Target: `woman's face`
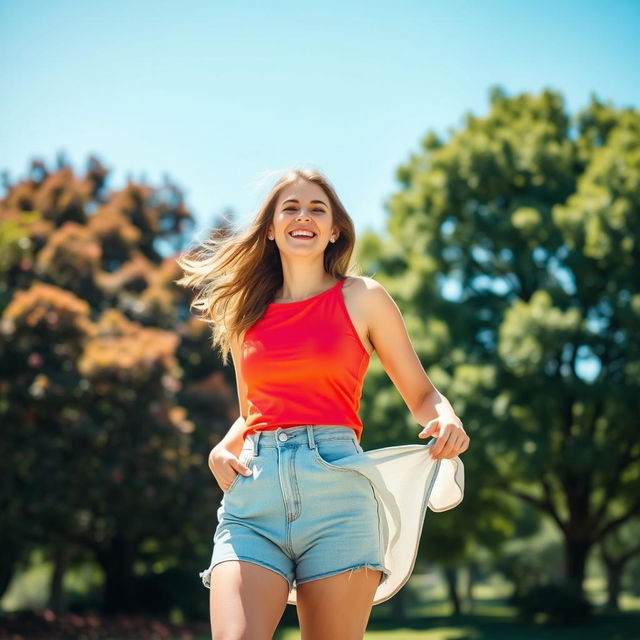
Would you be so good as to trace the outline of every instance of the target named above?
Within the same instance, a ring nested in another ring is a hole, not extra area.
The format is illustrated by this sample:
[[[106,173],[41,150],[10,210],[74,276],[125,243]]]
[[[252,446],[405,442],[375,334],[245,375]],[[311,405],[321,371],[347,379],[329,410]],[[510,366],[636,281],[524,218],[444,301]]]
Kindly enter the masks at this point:
[[[333,216],[329,199],[322,188],[317,184],[303,180],[298,180],[282,189],[277,199],[272,222],[268,229],[268,237],[274,239],[280,251],[305,254],[322,253],[331,240],[336,240],[339,234],[338,227],[333,226]],[[291,231],[305,229],[313,233],[311,237],[304,236],[292,237]]]

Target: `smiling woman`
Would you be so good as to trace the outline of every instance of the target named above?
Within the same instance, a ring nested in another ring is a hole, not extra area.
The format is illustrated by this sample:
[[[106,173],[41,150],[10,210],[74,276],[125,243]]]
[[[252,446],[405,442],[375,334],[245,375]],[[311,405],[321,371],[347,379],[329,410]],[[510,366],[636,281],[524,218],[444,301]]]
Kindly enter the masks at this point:
[[[468,439],[450,405],[432,386],[411,345],[399,309],[381,284],[353,272],[350,262],[355,242],[353,223],[327,180],[319,172],[298,170],[286,174],[273,188],[249,229],[211,238],[196,254],[179,260],[187,275],[178,282],[200,289],[192,305],[213,325],[214,343],[232,353],[241,415],[209,455],[209,468],[225,493],[219,506],[210,565],[199,574],[209,591],[213,637],[272,637],[287,603],[296,604],[303,637],[362,639],[372,606],[389,598],[401,588],[412,572],[427,504],[434,510],[450,509],[462,500],[463,468],[456,454],[468,447]],[[441,442],[364,451],[360,444],[363,425],[358,414],[363,384],[373,348],[419,424],[430,423],[423,435],[437,432]],[[428,456],[435,449],[447,461]]]
[[[288,172],[277,181],[247,228],[232,224],[228,231],[214,231],[206,241],[186,251],[177,261],[186,273],[176,283],[196,289],[191,308],[199,318],[210,325],[212,332],[212,347],[220,349],[223,363],[227,364],[231,349],[231,340],[240,338],[244,332],[258,320],[275,297],[294,300],[303,298],[335,282],[336,278],[357,273],[351,262],[355,241],[355,229],[352,221],[330,183],[319,172],[298,170]],[[298,258],[305,255],[317,262],[311,272],[306,266],[291,273],[287,257],[296,251]],[[296,228],[307,228],[316,235],[312,238],[295,238],[287,233]]]
[[[271,222],[267,227],[268,240],[274,240],[278,249],[283,272],[283,292],[276,292],[276,298],[293,301],[310,297],[309,282],[320,279],[320,288],[327,288],[327,274],[318,273],[318,256],[330,246],[326,242],[335,243],[340,234],[340,226],[333,223],[333,208],[325,202],[323,188],[316,184],[305,180],[297,180],[294,184],[283,189],[276,201],[276,209]],[[305,260],[306,266],[302,266],[299,255],[292,247],[306,245],[305,251],[310,247],[308,255],[315,256],[313,262]],[[336,196],[335,208],[342,208]],[[333,274],[333,283],[337,274]],[[306,202],[306,210],[303,206]]]

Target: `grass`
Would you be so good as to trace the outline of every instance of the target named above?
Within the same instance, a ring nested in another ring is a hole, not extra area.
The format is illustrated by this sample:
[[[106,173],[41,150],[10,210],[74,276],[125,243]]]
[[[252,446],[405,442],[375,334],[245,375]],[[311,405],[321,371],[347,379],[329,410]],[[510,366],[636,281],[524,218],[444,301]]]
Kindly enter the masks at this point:
[[[365,640],[521,640],[640,640],[640,599],[625,591],[620,598],[621,612],[614,615],[597,613],[592,619],[582,624],[563,627],[519,622],[514,608],[507,601],[512,586],[495,575],[474,587],[475,602],[472,610],[458,616],[452,615],[451,606],[446,596],[446,587],[435,572],[421,574],[416,572],[405,587],[408,619],[404,624],[393,621],[391,601],[376,605],[372,611]],[[47,575],[42,565],[36,565],[28,579],[15,584],[10,594],[5,594],[5,604],[41,604],[48,584]],[[300,632],[295,622],[295,609],[290,606],[273,640],[300,640]],[[602,576],[592,576],[584,583],[591,602],[598,607],[606,601],[606,585]],[[94,574],[83,573],[76,576],[67,576],[67,580],[78,580],[78,585],[67,582],[66,586],[70,588],[91,583],[95,580]],[[194,640],[209,640],[210,635],[198,635]],[[460,584],[460,592],[464,594],[464,584]]]
[[[594,617],[581,624],[566,625],[547,625],[540,621],[536,623],[526,623],[518,621],[515,609],[506,602],[508,586],[499,582],[484,587],[482,597],[475,602],[473,612],[456,616],[451,614],[450,606],[440,585],[411,591],[412,601],[407,608],[409,619],[406,623],[398,624],[391,619],[391,608],[388,602],[374,606],[364,640],[640,640],[640,602],[627,593],[621,600],[622,612],[615,614],[594,613]],[[273,640],[300,640],[300,632],[297,626],[280,625]],[[601,590],[604,585],[598,582],[594,582],[589,585],[590,596],[593,602],[603,601]],[[210,636],[203,636],[193,640],[207,640]],[[411,581],[420,579],[416,576]]]
[[[639,640],[640,615],[634,615],[625,620],[619,616],[607,619],[603,618],[589,624],[565,628],[561,627],[551,627],[520,624],[507,619],[503,620],[483,619],[479,617],[462,617],[456,622],[449,620],[428,619],[401,627],[385,628],[374,628],[378,625],[370,624],[364,640],[515,640]],[[287,628],[281,630],[274,636],[274,640],[300,640],[300,633],[298,629]]]

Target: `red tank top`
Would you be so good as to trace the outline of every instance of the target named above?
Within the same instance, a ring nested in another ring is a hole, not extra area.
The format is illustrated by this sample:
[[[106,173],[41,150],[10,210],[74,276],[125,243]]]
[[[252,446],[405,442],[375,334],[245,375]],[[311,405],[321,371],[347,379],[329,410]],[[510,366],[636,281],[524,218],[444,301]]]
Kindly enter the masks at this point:
[[[339,280],[333,287],[308,299],[286,303],[272,303],[268,305],[262,317],[246,331],[242,346],[241,363],[242,376],[247,386],[248,415],[258,414],[258,419],[243,433],[244,438],[253,431],[310,424],[343,425],[353,428],[360,442],[363,425],[358,415],[362,388],[370,357],[353,324],[346,307],[342,291],[343,280]]]

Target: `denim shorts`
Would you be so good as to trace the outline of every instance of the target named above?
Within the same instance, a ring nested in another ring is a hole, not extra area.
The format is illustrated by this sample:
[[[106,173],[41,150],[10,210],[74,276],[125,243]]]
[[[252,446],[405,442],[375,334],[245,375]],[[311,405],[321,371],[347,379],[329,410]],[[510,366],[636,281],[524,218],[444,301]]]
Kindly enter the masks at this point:
[[[255,432],[247,435],[239,459],[253,471],[249,476],[238,474],[223,496],[217,512],[218,523],[213,536],[213,550],[209,567],[199,574],[205,587],[210,588],[211,569],[220,562],[238,559],[257,564],[277,572],[287,580],[290,591],[298,584],[362,567],[382,571],[380,585],[391,572],[384,564],[384,553],[379,532],[380,514],[372,483],[361,473],[331,463],[347,456],[364,455],[353,428],[340,425],[302,425]]]

